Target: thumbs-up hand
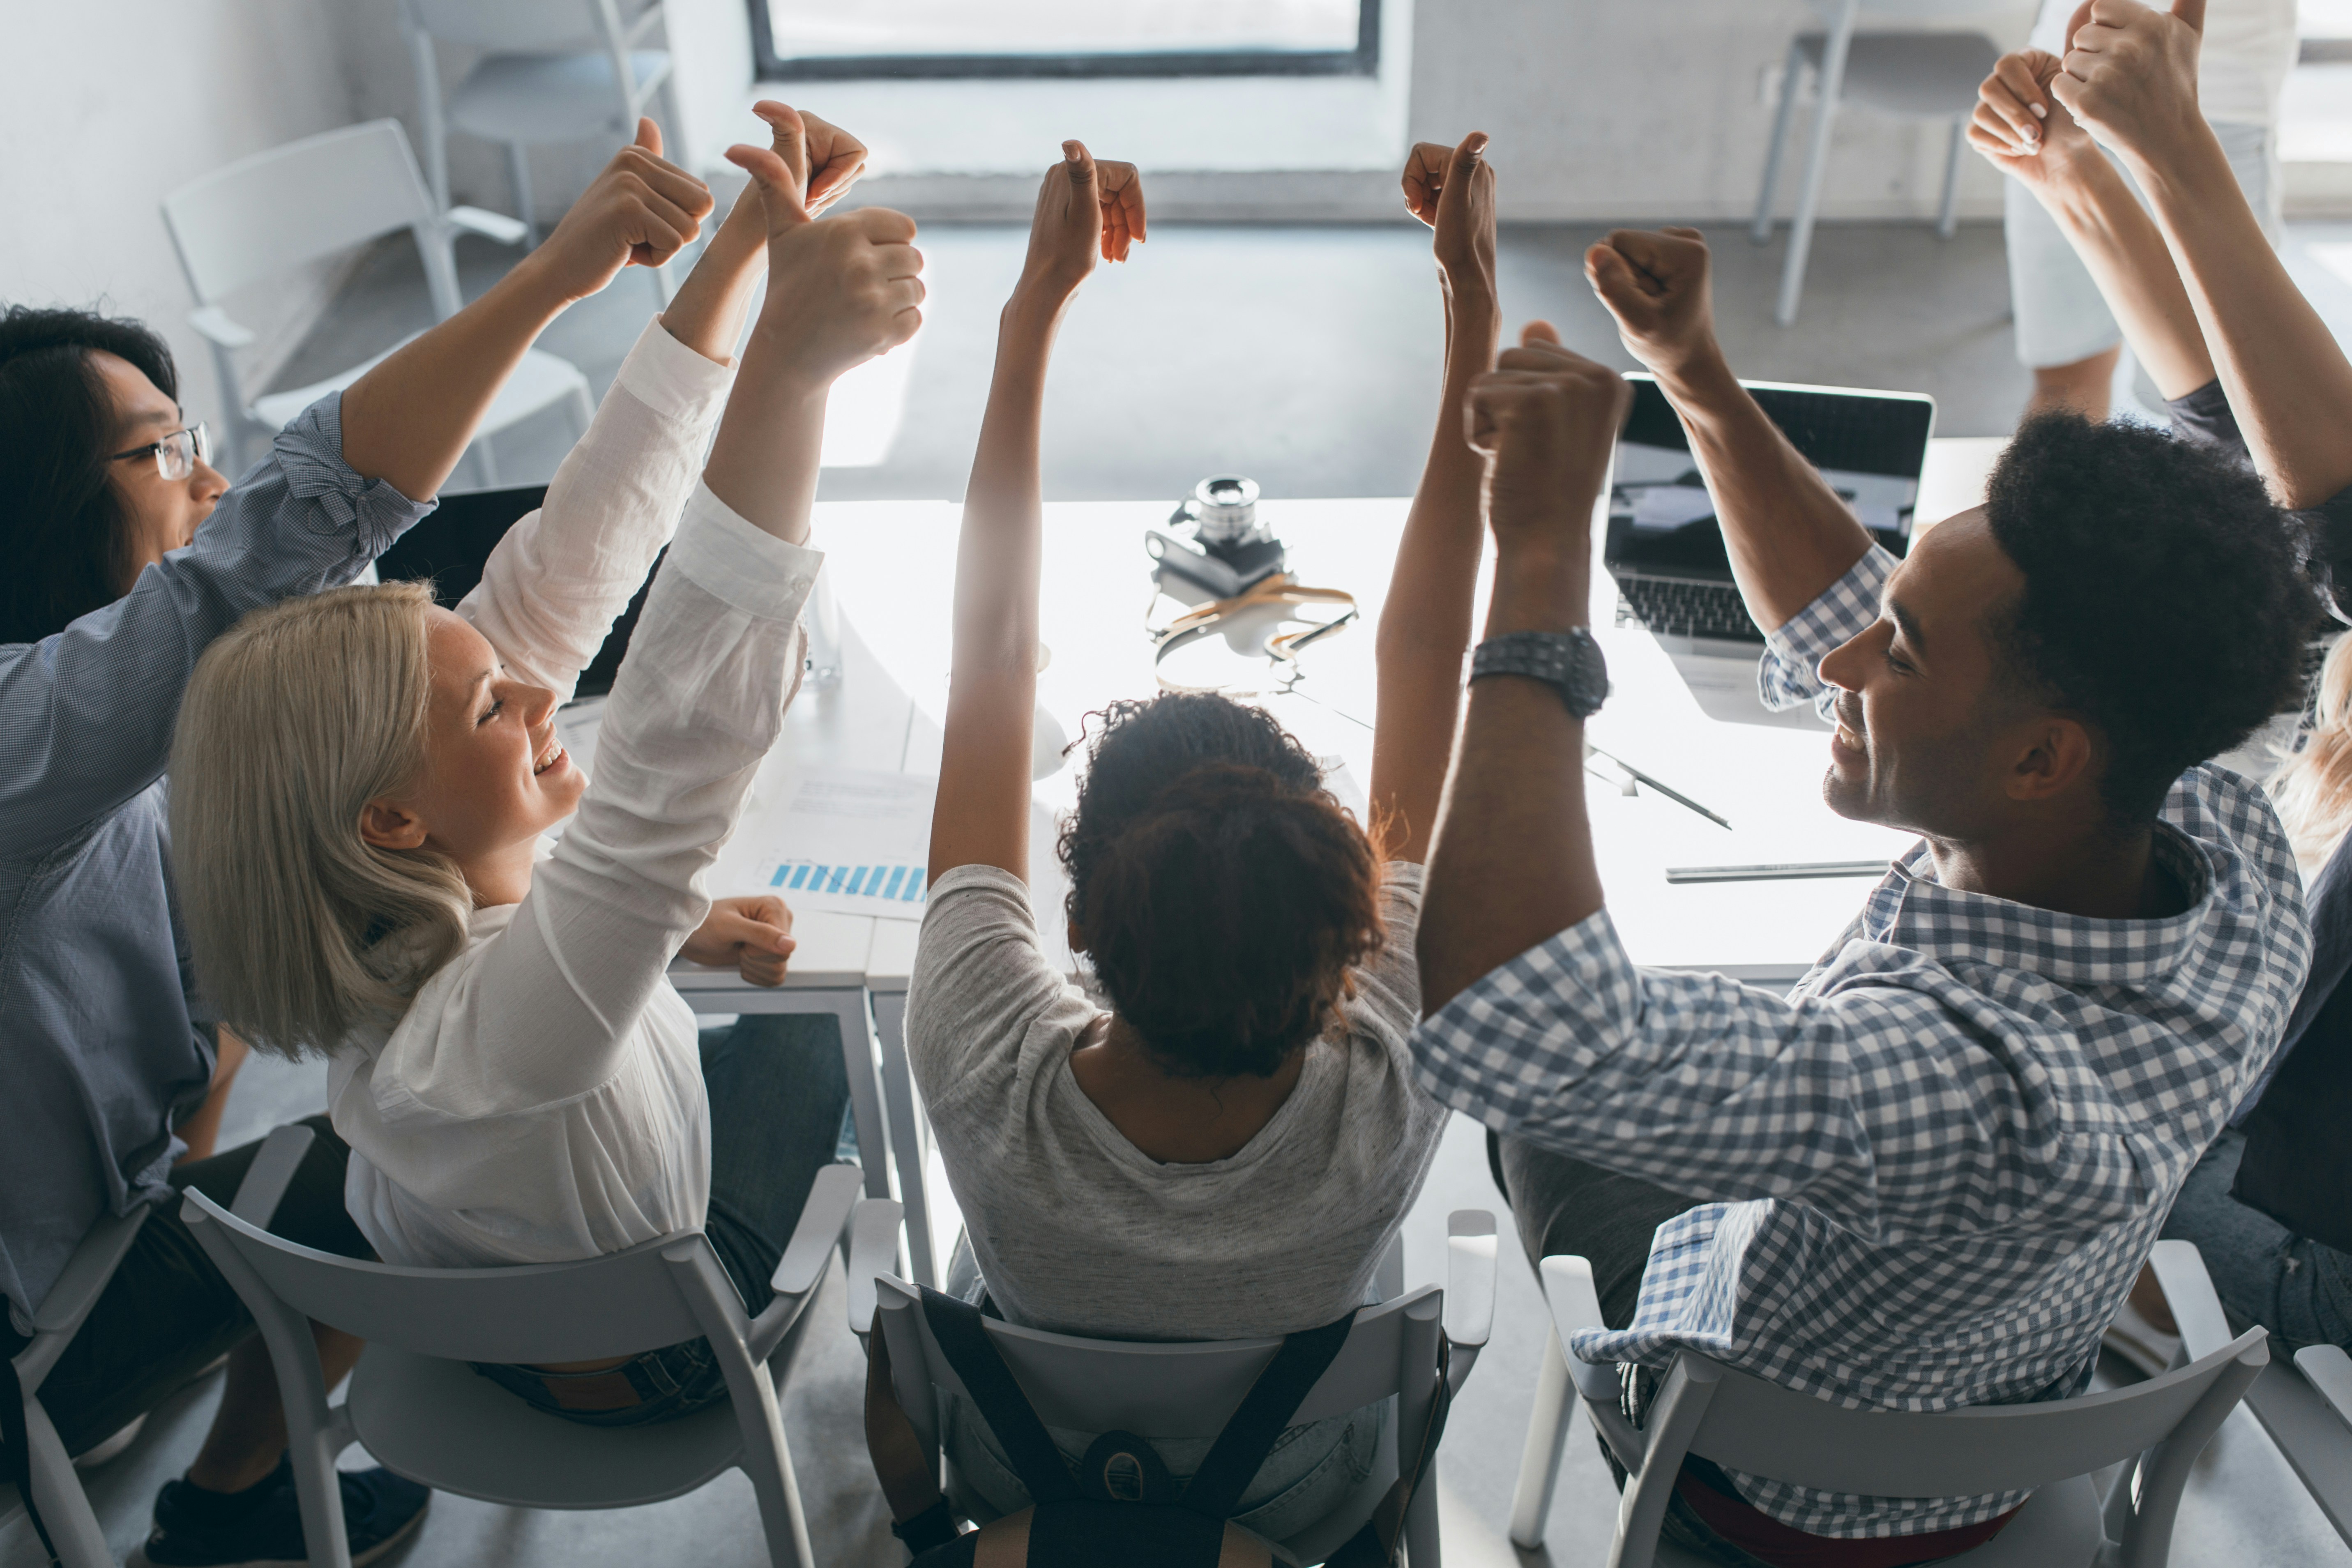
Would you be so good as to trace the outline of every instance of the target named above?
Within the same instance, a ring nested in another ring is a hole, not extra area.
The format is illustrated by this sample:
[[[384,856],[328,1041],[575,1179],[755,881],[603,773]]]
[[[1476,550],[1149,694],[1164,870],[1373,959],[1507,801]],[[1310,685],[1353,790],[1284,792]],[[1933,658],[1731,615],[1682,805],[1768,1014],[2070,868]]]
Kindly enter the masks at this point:
[[[1134,163],[1097,160],[1081,141],[1064,142],[1063,161],[1045,173],[1034,213],[1028,249],[1019,286],[1020,292],[1035,294],[1058,308],[1092,272],[1097,258],[1115,262],[1128,260],[1133,244],[1146,239],[1147,217],[1139,171]]]
[[[2068,30],[2069,46],[2048,90],[2093,136],[2137,163],[2168,165],[2204,129],[2197,95],[2197,75],[2206,0],[2176,0],[2169,10],[2151,8],[2134,0],[2087,0],[2075,13]]]
[[[1483,156],[1490,140],[1485,132],[1473,132],[1454,147],[1427,142],[1415,144],[1410,153],[1401,180],[1409,212],[1434,230],[1434,258],[1450,289],[1475,288],[1493,295],[1496,266],[1495,173]]]
[[[1580,560],[1588,550],[1591,511],[1630,404],[1631,389],[1617,373],[1561,347],[1552,324],[1538,320],[1525,327],[1520,346],[1501,353],[1496,368],[1473,384],[1464,410],[1468,445],[1486,458],[1486,504],[1489,524],[1503,554],[1528,549],[1562,552]]]
[[[695,238],[715,202],[704,183],[663,158],[660,131],[651,119],[640,119],[635,142],[620,150],[527,263],[542,273],[564,300],[575,300],[601,290],[625,265],[659,266]]]

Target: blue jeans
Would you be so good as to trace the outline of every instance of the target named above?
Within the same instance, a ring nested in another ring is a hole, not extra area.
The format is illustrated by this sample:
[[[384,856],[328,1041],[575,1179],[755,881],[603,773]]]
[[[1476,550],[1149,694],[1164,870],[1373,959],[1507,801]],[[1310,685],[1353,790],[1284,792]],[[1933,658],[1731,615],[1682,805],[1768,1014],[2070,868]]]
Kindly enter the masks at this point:
[[[756,1316],[773,1297],[769,1282],[795,1228],[819,1169],[834,1162],[849,1093],[837,1020],[828,1015],[745,1015],[731,1026],[700,1032],[700,1057],[710,1116],[712,1179],[704,1233],[750,1314]],[[476,1370],[536,1407],[569,1420],[597,1426],[630,1426],[676,1419],[726,1400],[723,1371],[706,1339],[644,1352],[619,1366],[589,1373],[544,1373],[516,1366],[476,1363]],[[566,1407],[554,1390],[595,1383],[610,1404],[623,1380],[637,1399],[611,1409]]]
[[[2214,1142],[2187,1179],[2161,1234],[2164,1238],[2188,1240],[2198,1247],[2234,1332],[2258,1323],[2268,1329],[2284,1356],[2309,1344],[2332,1343],[2352,1349],[2352,1256],[2296,1235],[2230,1195],[2245,1142],[2243,1133],[2229,1129]]]

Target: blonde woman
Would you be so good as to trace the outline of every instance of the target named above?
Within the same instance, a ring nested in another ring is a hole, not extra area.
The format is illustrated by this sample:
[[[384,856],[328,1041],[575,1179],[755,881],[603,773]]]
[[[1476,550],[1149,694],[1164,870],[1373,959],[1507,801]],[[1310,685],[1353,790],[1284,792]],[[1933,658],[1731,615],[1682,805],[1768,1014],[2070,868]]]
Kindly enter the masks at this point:
[[[357,1226],[387,1261],[444,1268],[579,1258],[705,1227],[754,1311],[816,1167],[829,1158],[845,1094],[837,1054],[698,1049],[692,1016],[664,972],[710,911],[701,876],[730,833],[797,683],[801,610],[823,558],[805,547],[827,389],[838,374],[904,341],[918,326],[922,289],[910,219],[874,208],[813,224],[802,200],[811,153],[792,110],[765,104],[777,148],[730,150],[757,183],[770,268],[768,293],[698,486],[692,465],[724,378],[661,349],[667,371],[624,370],[637,397],[610,405],[559,476],[547,513],[509,534],[462,614],[441,611],[414,584],[348,589],[252,616],[209,650],[190,684],[174,756],[175,829],[180,882],[199,974],[225,1018],[257,1046],[330,1053],[332,1123],[352,1149],[346,1197]],[[725,1397],[704,1345],[688,1342],[599,1366],[484,1371],[541,1407],[599,1425],[665,1420]],[[680,502],[685,510],[606,708],[593,784],[586,784],[555,737],[554,710],[658,552]],[[645,492],[602,536],[562,528],[553,503],[566,487]],[[551,855],[540,836],[577,811]]]
[[[2319,678],[2310,729],[2301,739],[2299,749],[2283,760],[2269,786],[2308,887],[2352,826],[2352,634],[2338,637],[2326,655]]]

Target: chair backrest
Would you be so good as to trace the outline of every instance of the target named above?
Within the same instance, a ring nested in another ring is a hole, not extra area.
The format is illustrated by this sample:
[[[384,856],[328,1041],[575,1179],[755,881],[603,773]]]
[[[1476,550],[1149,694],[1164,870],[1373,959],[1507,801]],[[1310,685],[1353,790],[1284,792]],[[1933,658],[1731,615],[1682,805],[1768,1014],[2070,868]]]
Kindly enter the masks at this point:
[[[1049,1426],[1088,1433],[1118,1428],[1157,1440],[1214,1437],[1283,1343],[1279,1337],[1206,1342],[1115,1342],[1050,1333],[989,1319],[983,1326],[1041,1420]],[[1403,1394],[1412,1396],[1434,1366],[1444,1293],[1434,1287],[1427,1287],[1360,1311],[1343,1347],[1297,1410],[1294,1425],[1328,1418]],[[920,1429],[931,1404],[925,1384],[961,1395],[966,1391],[925,1322],[919,1293],[898,1279],[883,1277],[876,1282],[898,1399]]]
[[[707,1329],[693,1300],[726,1276],[700,1234],[646,1242],[627,1250],[578,1262],[480,1268],[428,1269],[356,1261],[295,1245],[259,1229],[190,1188],[183,1214],[193,1223],[211,1224],[276,1298],[302,1315],[377,1343],[436,1358],[495,1363],[552,1363],[630,1354],[698,1338]],[[740,1302],[729,1288],[717,1303],[740,1331],[744,1325]]]
[[[1963,1496],[2026,1489],[2080,1476],[2142,1454],[2179,1432],[2210,1398],[2223,1401],[2216,1424],[2268,1363],[2264,1331],[2256,1328],[2210,1355],[2146,1383],[2071,1399],[1922,1413],[1851,1409],[1731,1370],[1685,1352],[1657,1402],[1662,1420],[1677,1382],[1716,1383],[1689,1440],[1688,1451],[1725,1466],[1820,1490],[1887,1497]]]
[[[408,0],[412,17],[426,35],[453,43],[494,50],[532,52],[563,52],[603,47],[607,44],[600,0]],[[617,9],[633,14],[643,7],[623,1]]]
[[[164,217],[198,302],[212,304],[236,290],[404,226],[420,231],[420,245],[436,216],[434,203],[399,121],[384,119],[315,135],[249,156],[177,189],[163,201]]]

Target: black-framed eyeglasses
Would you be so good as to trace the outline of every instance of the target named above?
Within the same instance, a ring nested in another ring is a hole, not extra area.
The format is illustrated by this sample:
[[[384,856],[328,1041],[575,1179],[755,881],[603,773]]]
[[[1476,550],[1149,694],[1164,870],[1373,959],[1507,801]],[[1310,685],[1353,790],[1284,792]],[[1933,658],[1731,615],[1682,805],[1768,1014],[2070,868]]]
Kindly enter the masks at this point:
[[[152,455],[160,476],[168,482],[186,479],[198,462],[209,461],[212,449],[206,425],[201,422],[171,433],[153,442],[110,455],[110,461],[128,460]]]

